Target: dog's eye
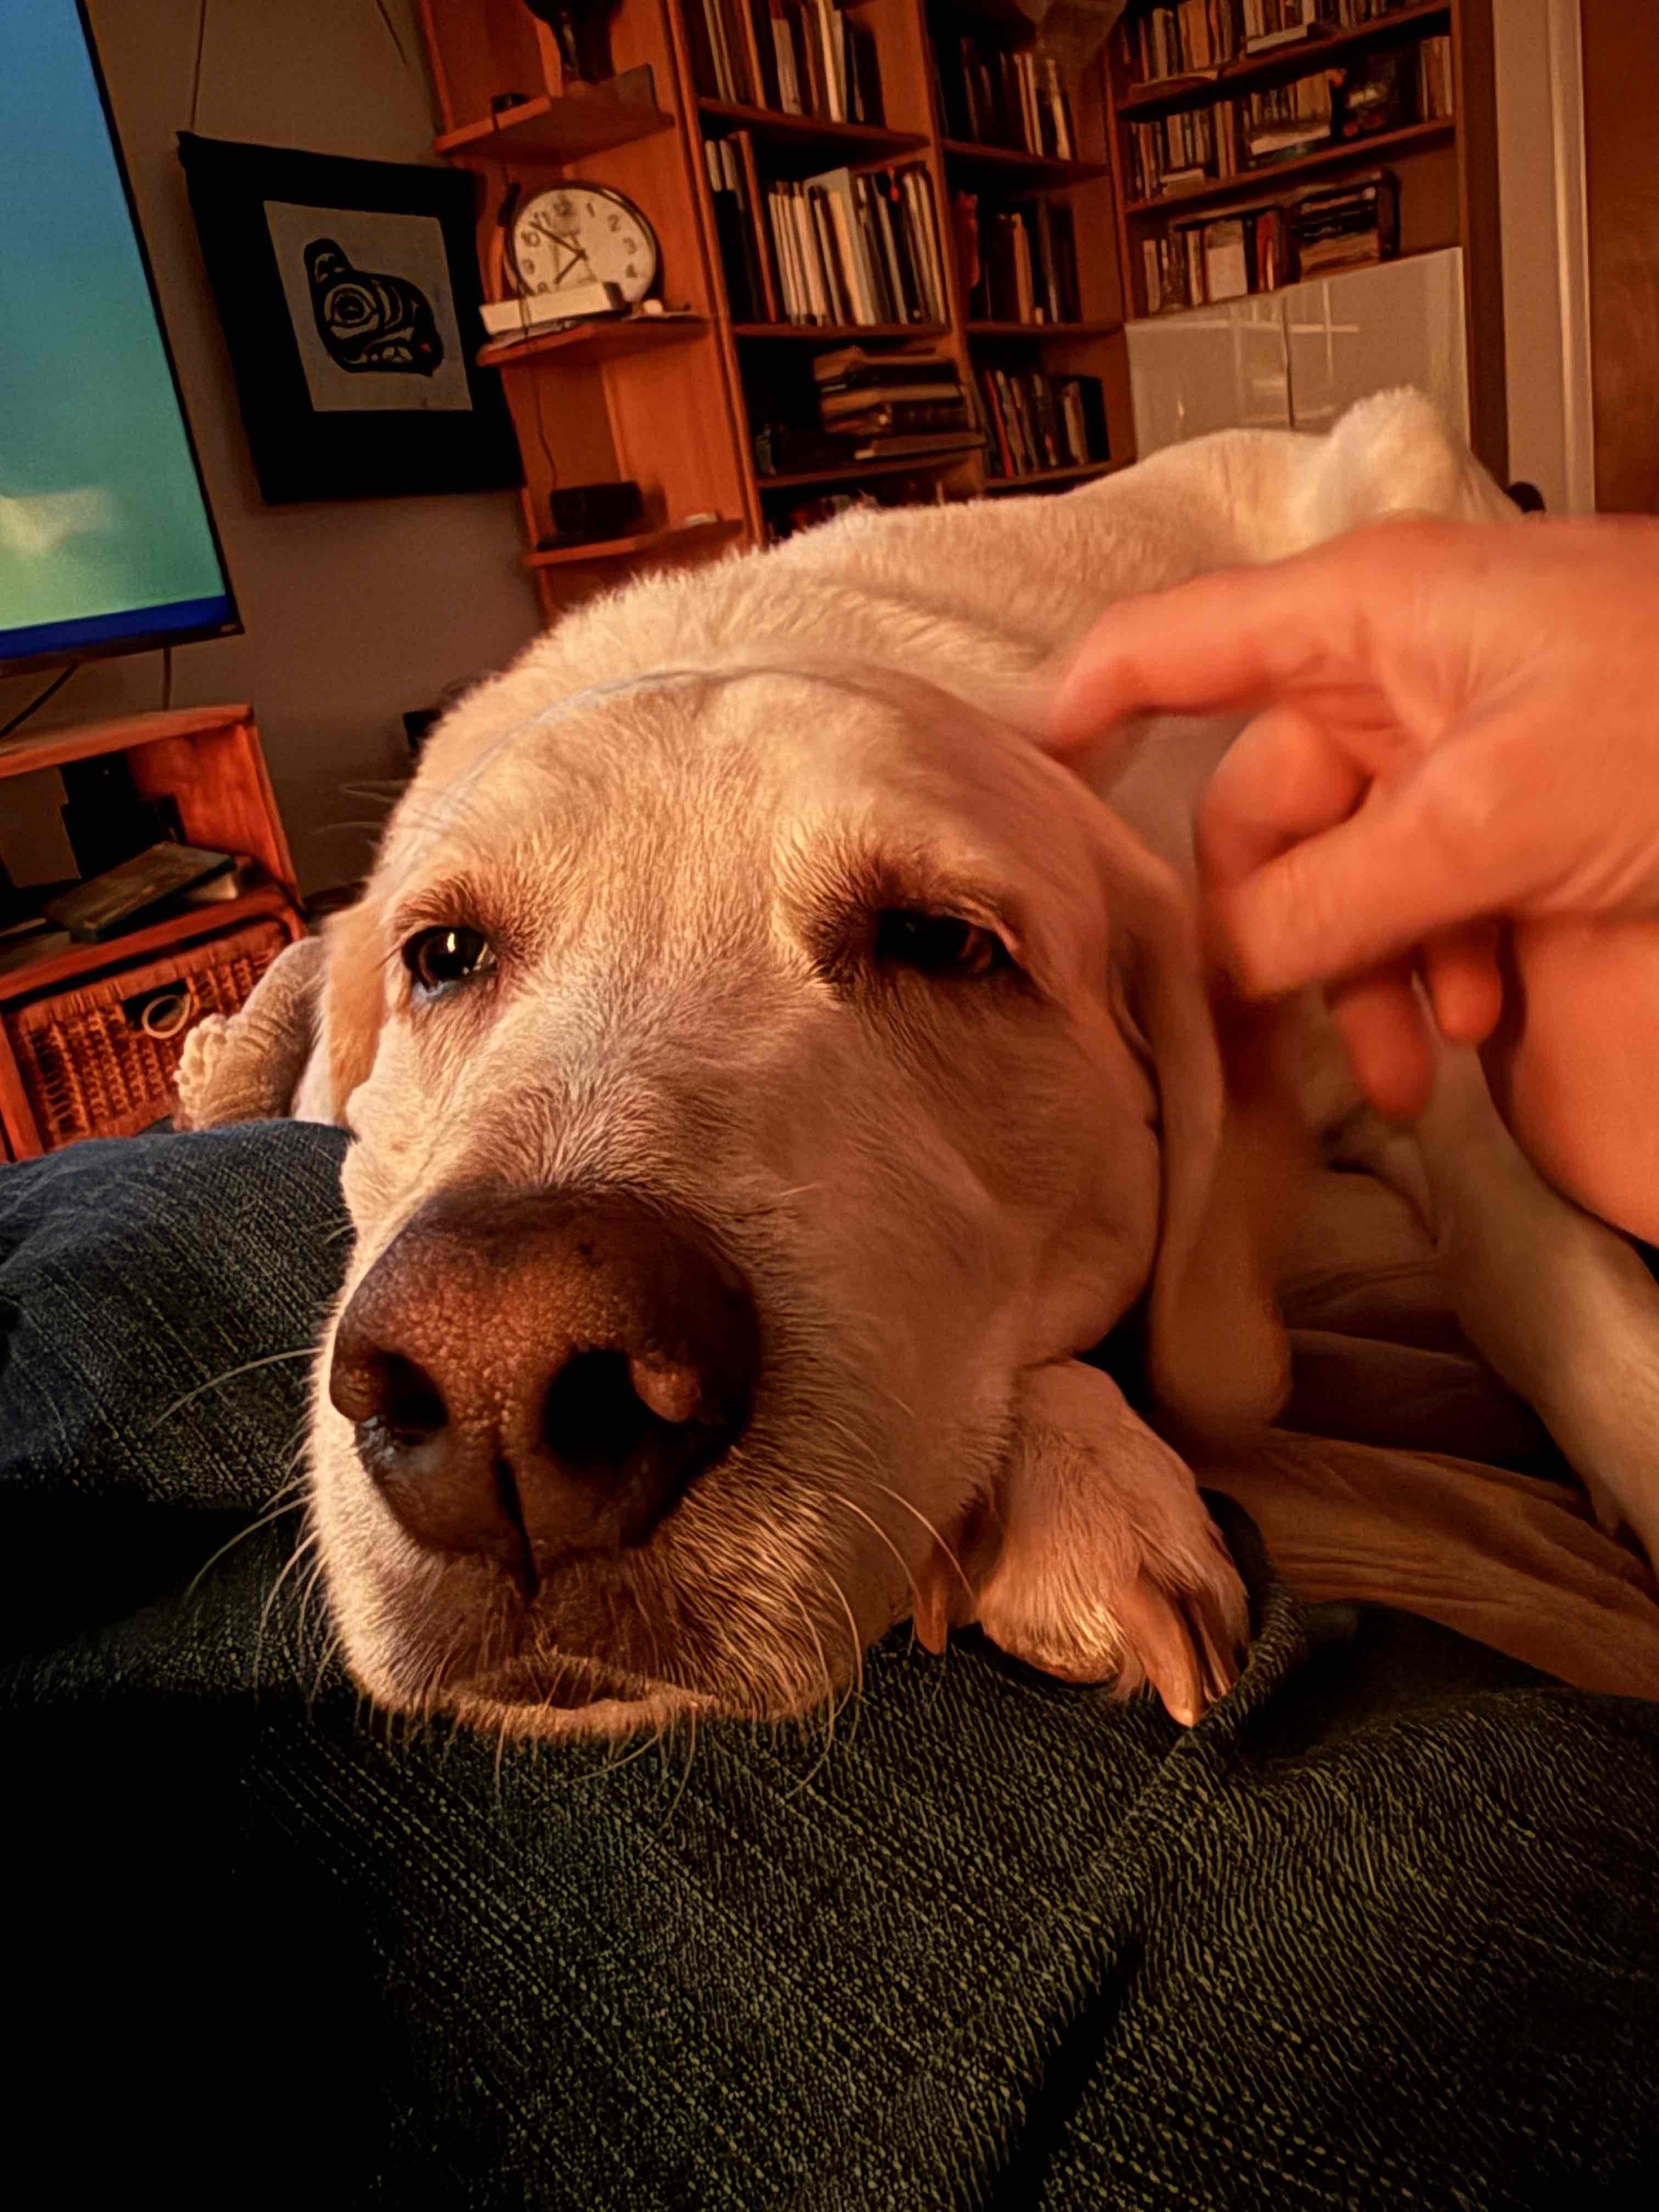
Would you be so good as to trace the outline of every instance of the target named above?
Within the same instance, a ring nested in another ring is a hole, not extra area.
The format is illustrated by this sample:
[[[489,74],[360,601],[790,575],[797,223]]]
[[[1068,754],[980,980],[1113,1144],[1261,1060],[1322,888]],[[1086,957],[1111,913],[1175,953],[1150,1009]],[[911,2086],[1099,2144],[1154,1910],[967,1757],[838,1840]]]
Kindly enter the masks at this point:
[[[979,977],[1013,965],[1005,945],[993,931],[957,916],[918,910],[889,910],[877,915],[874,951],[878,961],[908,967],[926,975]]]
[[[403,944],[403,962],[419,991],[431,994],[466,981],[495,965],[495,954],[487,939],[477,929],[463,926],[432,927],[418,933]]]

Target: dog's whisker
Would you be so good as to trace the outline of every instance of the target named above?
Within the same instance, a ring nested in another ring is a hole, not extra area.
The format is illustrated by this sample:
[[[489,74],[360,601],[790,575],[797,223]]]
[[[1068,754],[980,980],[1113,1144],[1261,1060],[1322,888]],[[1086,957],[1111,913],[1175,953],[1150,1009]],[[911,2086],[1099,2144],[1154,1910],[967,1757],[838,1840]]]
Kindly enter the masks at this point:
[[[183,1594],[184,1601],[188,1603],[211,1570],[231,1552],[247,1540],[266,1530],[288,1514],[303,1510],[307,1501],[301,1497],[270,1504],[249,1524],[238,1531],[210,1555],[192,1577]],[[295,1486],[295,1480],[283,1486],[283,1492]],[[278,1500],[282,1501],[282,1492],[278,1492]]]
[[[930,1536],[957,1577],[969,1599],[977,1601],[977,1594],[956,1554],[933,1522],[909,1500],[890,1486],[872,1478],[873,1486],[912,1515]]]
[[[864,1650],[853,1608],[839,1580],[826,1570],[826,1578],[830,1589],[840,1605],[848,1622],[853,1674],[847,1693],[847,1702],[854,1705],[853,1732],[856,1730],[865,1680]]]
[[[147,1433],[152,1435],[184,1408],[208,1393],[252,1372],[296,1359],[307,1359],[315,1356],[316,1346],[310,1345],[255,1358],[215,1376],[172,1402],[156,1419]]]
[[[688,1784],[696,1753],[697,1714],[696,1708],[692,1706],[686,1712],[689,1731],[689,1737],[686,1760],[678,1786],[664,1816],[663,1825],[665,1829],[670,1825]]]
[[[920,1590],[908,1564],[890,1533],[867,1511],[843,1492],[830,1492],[835,1503],[843,1507],[870,1528],[894,1558],[910,1591],[913,1605],[919,1607],[921,1601]]]

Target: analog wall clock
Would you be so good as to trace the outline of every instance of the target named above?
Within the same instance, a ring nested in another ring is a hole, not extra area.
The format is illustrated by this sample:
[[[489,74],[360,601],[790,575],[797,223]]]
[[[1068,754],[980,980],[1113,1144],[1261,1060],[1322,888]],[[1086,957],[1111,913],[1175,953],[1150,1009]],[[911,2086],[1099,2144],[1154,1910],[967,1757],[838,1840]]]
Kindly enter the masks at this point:
[[[633,307],[650,292],[659,275],[659,258],[655,232],[641,210],[623,195],[602,185],[573,182],[543,190],[528,199],[512,220],[508,254],[522,294],[541,297],[598,282],[617,285],[625,303]]]

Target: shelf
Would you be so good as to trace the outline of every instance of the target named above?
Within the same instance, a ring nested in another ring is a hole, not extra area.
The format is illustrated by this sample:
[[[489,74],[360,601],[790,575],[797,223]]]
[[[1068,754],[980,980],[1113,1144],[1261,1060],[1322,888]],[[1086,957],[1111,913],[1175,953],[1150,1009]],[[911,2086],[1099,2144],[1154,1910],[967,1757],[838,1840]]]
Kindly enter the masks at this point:
[[[740,520],[717,518],[708,521],[665,527],[620,538],[527,552],[522,556],[524,567],[530,569],[586,565],[630,559],[717,543],[743,534],[746,526]]]
[[[757,483],[760,492],[855,482],[874,477],[915,473],[935,467],[952,465],[981,450],[981,441],[972,441],[945,451],[775,475],[757,475]]]
[[[1346,164],[1373,165],[1381,155],[1419,150],[1451,139],[1456,132],[1455,118],[1446,118],[1327,147],[1292,161],[1246,170],[1225,179],[1215,179],[1153,198],[1127,202],[1123,211],[1129,217],[1175,216],[1188,209],[1231,202],[1256,205],[1272,203],[1290,182]]]
[[[1048,324],[1012,321],[969,321],[965,327],[969,338],[1012,339],[1053,342],[1103,337],[1115,335],[1123,328],[1120,321],[1088,321],[1067,324]]]
[[[490,341],[476,356],[476,366],[505,369],[551,354],[574,354],[586,359],[600,360],[702,336],[711,327],[706,317],[666,314],[599,321],[522,339]]]
[[[1010,174],[1020,173],[1038,181],[1060,185],[1090,181],[1109,174],[1109,164],[1105,161],[1068,161],[997,146],[945,138],[939,143],[945,159],[963,167],[974,167]]]
[[[1335,57],[1357,48],[1427,33],[1436,20],[1449,25],[1451,0],[1430,0],[1377,19],[1239,59],[1213,70],[1160,80],[1125,91],[1115,104],[1120,119],[1133,120],[1206,102],[1272,82],[1316,72]]]
[[[60,986],[76,977],[131,963],[136,959],[196,939],[215,935],[260,917],[294,912],[293,902],[279,884],[264,884],[236,898],[191,908],[143,927],[92,944],[77,944],[51,955],[0,971],[0,999],[13,1000]]]
[[[1079,483],[1111,473],[1127,465],[1110,460],[1030,472],[1016,477],[988,478],[983,489],[987,496],[1006,495],[1070,483]]]
[[[245,726],[252,721],[252,707],[244,703],[218,707],[166,710],[98,722],[28,732],[0,743],[0,779],[137,748],[148,744],[179,740]]]
[[[672,111],[619,100],[601,85],[574,90],[561,97],[540,94],[502,112],[483,118],[441,134],[434,140],[434,151],[455,160],[565,163],[672,128],[677,119]]]
[[[732,324],[732,335],[738,339],[768,341],[806,341],[821,343],[911,339],[936,339],[948,335],[948,325],[935,324],[824,325],[806,325],[789,324]]]
[[[813,143],[846,152],[910,153],[926,147],[926,137],[860,124],[839,122],[818,116],[791,114],[786,112],[700,97],[696,106],[705,118],[747,128],[757,135],[806,146]]]
[[[1415,248],[1410,252],[1386,257],[1371,256],[1322,268],[1305,276],[1291,276],[1281,284],[1232,295],[1225,300],[1173,306],[1131,319],[1142,325],[1161,324],[1183,316],[1205,314],[1212,311],[1224,313],[1247,300],[1272,299],[1308,285],[1382,266],[1394,267],[1414,259],[1443,252],[1456,243],[1454,239]]]

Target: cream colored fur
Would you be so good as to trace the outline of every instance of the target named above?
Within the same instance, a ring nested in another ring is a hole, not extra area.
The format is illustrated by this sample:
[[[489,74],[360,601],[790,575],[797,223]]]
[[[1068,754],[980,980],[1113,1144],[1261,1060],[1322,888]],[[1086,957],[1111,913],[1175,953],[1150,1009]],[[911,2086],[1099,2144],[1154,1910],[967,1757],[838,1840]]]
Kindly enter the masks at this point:
[[[1307,1251],[1272,1254],[1261,1217],[1303,1167],[1281,1122],[1230,1105],[1199,971],[1190,887],[1189,808],[1229,729],[1164,720],[1103,747],[1085,787],[1030,742],[1054,665],[1109,601],[1217,567],[1273,559],[1385,513],[1508,516],[1510,507],[1418,395],[1394,392],[1357,407],[1326,440],[1241,431],[1197,441],[1067,497],[852,515],[772,552],[639,584],[574,614],[447,718],[391,824],[362,905],[332,925],[319,994],[313,947],[284,957],[240,1020],[191,1049],[183,1103],[189,1121],[295,1109],[351,1127],[344,1188],[357,1233],[346,1296],[420,1205],[445,1188],[617,1182],[658,1194],[704,1223],[754,1283],[768,1358],[750,1431],[621,1565],[555,1571],[528,1612],[489,1566],[418,1553],[375,1493],[324,1387],[315,1399],[312,1498],[334,1613],[357,1677],[382,1702],[535,1734],[622,1729],[693,1711],[801,1711],[852,1678],[864,1646],[909,1612],[928,1640],[975,1616],[1008,1649],[1069,1675],[1153,1684],[1183,1719],[1227,1686],[1245,1628],[1241,1590],[1182,1459],[1076,1356],[1146,1297],[1151,1375],[1169,1436],[1214,1436],[1272,1418],[1285,1379],[1273,1270],[1317,1264]],[[1655,1314],[1618,1240],[1566,1207],[1512,1158],[1482,1087],[1401,1157],[1360,1114],[1318,1031],[1299,1076],[1318,1134],[1406,1184],[1445,1251],[1460,1317],[1654,1545],[1659,1521],[1627,1423],[1588,1413],[1587,1382],[1543,1342],[1550,1274],[1565,1243],[1652,1385]],[[944,908],[997,929],[1019,963],[1019,979],[969,983],[874,972],[860,946],[872,903]],[[495,978],[413,1006],[398,944],[430,922],[477,926],[501,951]],[[596,1617],[655,1654],[629,1699],[571,1711],[552,1698],[560,1671],[612,1661]],[[299,1083],[270,1034],[276,1003],[315,1046]],[[1502,1236],[1472,1235],[1488,1204],[1505,1209]]]

